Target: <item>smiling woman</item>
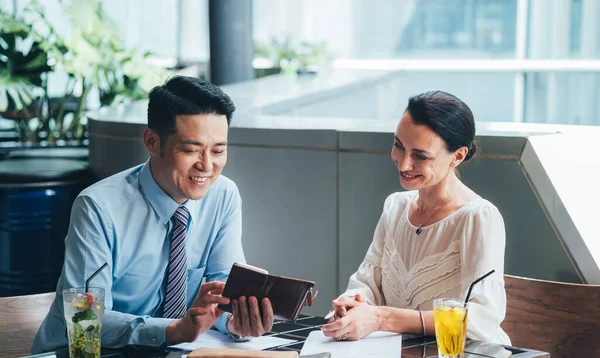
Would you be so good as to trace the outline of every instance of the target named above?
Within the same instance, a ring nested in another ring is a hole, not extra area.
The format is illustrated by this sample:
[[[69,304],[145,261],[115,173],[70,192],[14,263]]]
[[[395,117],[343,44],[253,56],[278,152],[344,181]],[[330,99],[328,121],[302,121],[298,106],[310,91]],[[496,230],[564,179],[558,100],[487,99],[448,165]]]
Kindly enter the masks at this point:
[[[502,216],[494,205],[478,195],[461,182],[457,175],[456,167],[476,153],[474,117],[468,106],[453,95],[439,91],[424,93],[411,98],[395,133],[391,154],[391,158],[398,170],[401,186],[407,191],[392,194],[387,199],[371,245],[357,272],[350,278],[347,291],[332,303],[337,315],[323,329],[325,335],[341,339],[358,340],[376,330],[431,335],[435,333],[432,305],[434,299],[449,297],[464,298],[470,282],[494,268],[496,272],[473,289],[469,303],[467,336],[472,339],[510,344],[510,340],[500,327],[506,308],[506,297],[503,283],[505,231]]]

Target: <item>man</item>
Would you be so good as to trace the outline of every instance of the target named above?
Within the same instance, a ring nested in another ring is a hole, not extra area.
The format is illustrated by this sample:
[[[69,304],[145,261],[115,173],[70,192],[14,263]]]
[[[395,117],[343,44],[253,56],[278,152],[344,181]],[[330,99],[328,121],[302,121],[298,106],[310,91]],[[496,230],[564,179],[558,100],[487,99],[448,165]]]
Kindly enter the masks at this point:
[[[229,126],[235,106],[227,95],[211,83],[188,77],[174,77],[162,86],[155,87],[149,94],[148,127],[143,133],[143,140],[151,157],[146,163],[109,177],[82,191],[73,204],[69,229],[65,242],[65,259],[61,276],[57,285],[56,298],[35,339],[32,348],[33,353],[67,347],[67,337],[63,309],[62,289],[85,286],[85,280],[105,262],[109,265],[90,282],[90,286],[105,288],[105,313],[102,329],[102,346],[115,348],[127,345],[137,345],[153,347],[192,341],[212,326],[241,340],[248,336],[259,336],[272,329],[273,313],[268,298],[258,303],[255,297],[233,300],[234,314],[224,313],[215,308],[216,303],[228,303],[229,299],[221,296],[226,278],[234,261],[245,262],[241,241],[241,200],[236,184],[220,174],[227,161],[227,139]],[[264,315],[260,315],[258,304],[262,304]],[[203,277],[208,282],[201,286]]]

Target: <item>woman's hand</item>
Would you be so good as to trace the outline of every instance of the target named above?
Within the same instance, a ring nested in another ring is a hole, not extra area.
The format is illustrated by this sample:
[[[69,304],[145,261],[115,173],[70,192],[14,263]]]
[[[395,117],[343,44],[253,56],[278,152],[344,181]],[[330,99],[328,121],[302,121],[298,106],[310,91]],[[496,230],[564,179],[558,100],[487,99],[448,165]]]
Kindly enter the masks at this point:
[[[337,314],[333,317],[331,322],[321,327],[325,336],[332,337],[339,340],[358,340],[379,329],[378,307],[368,304],[359,294],[354,297],[343,297],[333,301],[333,306]]]
[[[350,307],[346,306],[344,302],[343,303],[340,299],[336,299],[332,301],[332,311],[336,311],[335,312],[334,316],[330,318],[328,322],[330,323],[335,321],[345,316],[347,312]],[[345,298],[349,299],[353,299],[358,302],[365,302],[365,299],[359,294],[354,295],[356,296],[348,296]]]

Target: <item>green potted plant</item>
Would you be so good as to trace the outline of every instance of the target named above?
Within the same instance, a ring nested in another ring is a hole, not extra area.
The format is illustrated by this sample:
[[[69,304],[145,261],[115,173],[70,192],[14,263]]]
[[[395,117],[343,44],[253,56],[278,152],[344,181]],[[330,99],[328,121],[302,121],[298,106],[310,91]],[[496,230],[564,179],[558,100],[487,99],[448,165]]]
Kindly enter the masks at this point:
[[[269,43],[255,42],[255,54],[258,59],[267,60],[272,65],[269,67],[257,69],[257,77],[261,77],[282,72],[298,74],[315,73],[322,67],[328,66],[333,58],[326,42],[314,43],[310,43],[305,41],[294,44],[288,37],[282,41],[273,38]]]
[[[26,133],[20,131],[20,141],[81,144],[85,138],[86,119],[84,114],[90,93],[98,93],[98,104],[107,105],[145,98],[150,88],[164,80],[170,74],[164,69],[149,65],[146,60],[149,54],[125,48],[118,34],[116,24],[107,15],[100,1],[94,0],[61,1],[63,13],[73,27],[67,39],[60,36],[45,16],[43,7],[37,1],[33,1],[24,9],[23,17],[16,18],[4,13],[0,35],[8,37],[13,33],[34,44],[26,53],[13,41],[4,41],[3,51],[10,54],[10,60],[5,60],[7,71],[0,72],[0,83],[18,83],[18,90],[6,88],[5,110],[0,106],[0,116],[7,118],[17,118],[22,127],[31,129]],[[47,98],[45,89],[44,74],[50,71],[68,74],[63,95],[57,98]],[[37,99],[46,99],[46,111],[31,111],[29,107]],[[23,71],[14,73],[15,62],[27,68],[29,77],[22,76]],[[0,105],[4,99],[0,90]]]
[[[52,69],[48,64],[48,54],[40,43],[28,35],[32,32],[32,27],[20,19],[15,18],[0,9],[0,116],[16,121],[16,128],[22,138],[30,138],[33,133],[27,122],[33,118],[40,116],[43,108],[41,99],[44,95],[44,75]]]

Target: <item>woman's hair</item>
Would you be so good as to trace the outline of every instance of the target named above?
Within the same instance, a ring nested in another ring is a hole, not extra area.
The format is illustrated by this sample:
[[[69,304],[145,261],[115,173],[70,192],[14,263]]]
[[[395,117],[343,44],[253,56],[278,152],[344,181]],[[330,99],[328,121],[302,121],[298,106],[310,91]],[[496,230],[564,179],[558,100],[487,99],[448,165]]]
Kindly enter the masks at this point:
[[[475,125],[473,113],[465,103],[453,95],[442,91],[429,91],[410,98],[406,110],[411,116],[415,124],[428,126],[445,141],[448,151],[453,152],[462,147],[468,147],[468,152],[464,160],[467,161],[477,152],[477,145],[475,141]]]

